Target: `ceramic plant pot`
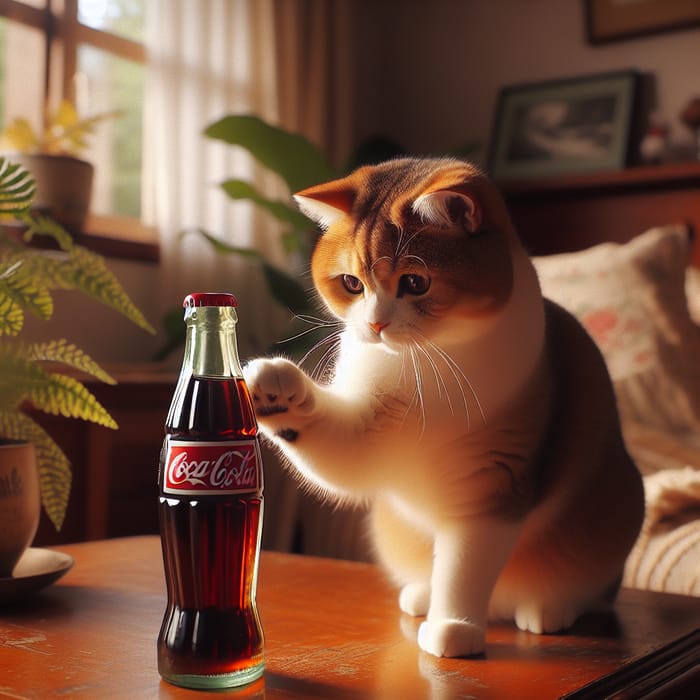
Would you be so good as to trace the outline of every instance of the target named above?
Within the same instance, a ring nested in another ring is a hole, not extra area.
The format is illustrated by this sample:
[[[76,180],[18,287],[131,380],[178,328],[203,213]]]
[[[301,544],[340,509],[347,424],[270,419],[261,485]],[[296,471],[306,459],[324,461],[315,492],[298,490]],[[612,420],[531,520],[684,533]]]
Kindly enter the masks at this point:
[[[36,192],[33,204],[33,208],[49,215],[71,232],[81,232],[90,206],[94,169],[93,164],[71,156],[39,154],[9,154],[8,158],[21,165],[32,174],[36,183]]]
[[[39,476],[34,446],[30,443],[3,441],[0,445],[0,578],[10,578],[15,565],[34,539],[38,527],[41,507]]]

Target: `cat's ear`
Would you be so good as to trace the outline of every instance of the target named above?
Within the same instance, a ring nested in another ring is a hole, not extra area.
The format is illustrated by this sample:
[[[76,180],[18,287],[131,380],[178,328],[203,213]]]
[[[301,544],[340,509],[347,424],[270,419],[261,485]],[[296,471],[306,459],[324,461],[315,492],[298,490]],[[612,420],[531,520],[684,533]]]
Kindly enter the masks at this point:
[[[356,190],[345,178],[305,189],[293,195],[302,213],[309,217],[325,230],[343,216],[350,213],[356,197]]]
[[[482,214],[480,206],[468,189],[462,189],[458,186],[428,192],[417,197],[413,203],[413,211],[420,216],[422,220],[440,226],[448,227],[457,225],[465,228],[467,232],[472,233],[477,232],[481,227]]]

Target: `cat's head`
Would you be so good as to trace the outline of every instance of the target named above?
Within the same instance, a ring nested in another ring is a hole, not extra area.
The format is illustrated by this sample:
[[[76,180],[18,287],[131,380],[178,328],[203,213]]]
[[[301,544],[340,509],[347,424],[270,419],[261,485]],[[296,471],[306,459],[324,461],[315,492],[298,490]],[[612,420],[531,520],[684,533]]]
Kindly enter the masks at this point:
[[[453,159],[400,159],[361,168],[344,178],[306,189],[294,196],[301,209],[324,229],[312,256],[311,269],[315,287],[331,311],[340,318],[365,342],[381,342],[394,349],[413,339],[443,340],[457,333],[468,336],[497,316],[509,299],[513,288],[513,255],[523,253],[495,186],[473,165]]]

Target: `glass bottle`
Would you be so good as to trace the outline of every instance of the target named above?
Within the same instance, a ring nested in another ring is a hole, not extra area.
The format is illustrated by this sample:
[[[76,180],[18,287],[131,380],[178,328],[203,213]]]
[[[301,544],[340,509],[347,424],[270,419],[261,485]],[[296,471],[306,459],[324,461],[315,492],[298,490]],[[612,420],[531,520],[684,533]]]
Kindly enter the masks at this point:
[[[263,479],[256,420],[239,361],[236,338],[236,298],[230,294],[197,293],[184,298],[186,339],[183,363],[167,418],[159,471],[159,517],[167,592],[167,605],[157,644],[160,676],[177,685],[194,688],[224,688],[248,684],[263,675],[263,633],[256,604],[257,575],[263,508]]]

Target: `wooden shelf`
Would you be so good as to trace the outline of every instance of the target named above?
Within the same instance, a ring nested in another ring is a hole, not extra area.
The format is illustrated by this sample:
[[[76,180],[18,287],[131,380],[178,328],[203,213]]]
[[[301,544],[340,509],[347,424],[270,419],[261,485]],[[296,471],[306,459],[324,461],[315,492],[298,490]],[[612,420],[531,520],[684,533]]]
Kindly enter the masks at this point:
[[[500,182],[499,185],[508,198],[519,198],[523,196],[586,193],[594,192],[615,194],[625,191],[659,190],[700,187],[700,162],[692,162],[639,166],[622,170],[526,180]]]
[[[625,170],[499,183],[517,231],[532,255],[542,255],[579,250],[604,241],[625,242],[653,227],[684,222],[691,231],[700,232],[700,161],[629,168]],[[693,255],[693,263],[700,266],[700,234]]]

